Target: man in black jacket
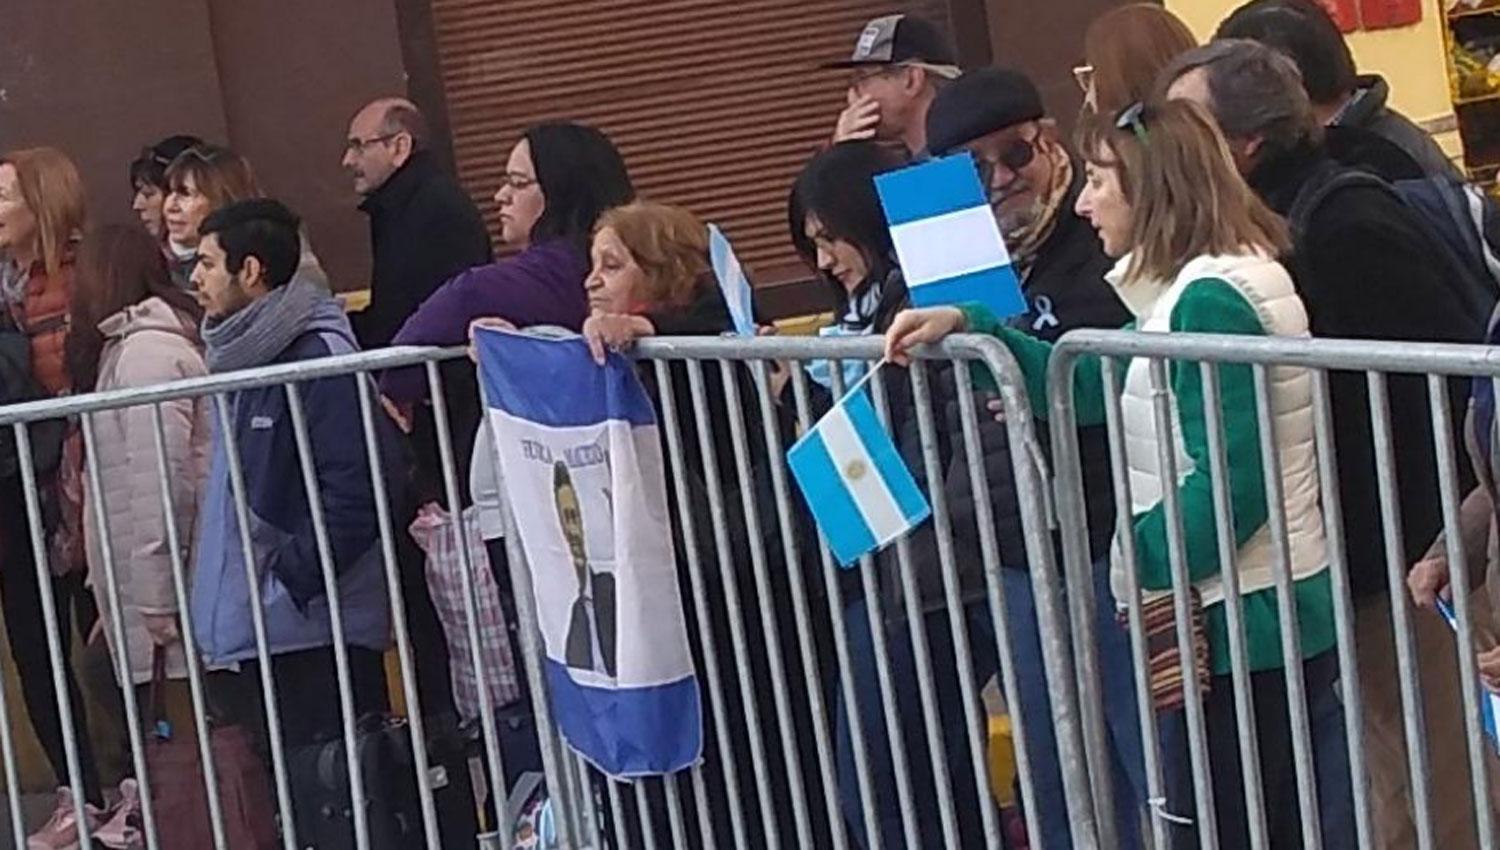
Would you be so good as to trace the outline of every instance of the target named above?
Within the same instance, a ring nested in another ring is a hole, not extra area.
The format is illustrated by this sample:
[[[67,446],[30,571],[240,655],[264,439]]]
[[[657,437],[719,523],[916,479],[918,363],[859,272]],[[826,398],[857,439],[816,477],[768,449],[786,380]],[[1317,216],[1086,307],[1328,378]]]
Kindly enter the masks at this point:
[[[1481,342],[1487,317],[1465,298],[1458,271],[1450,267],[1415,213],[1387,188],[1365,182],[1337,183],[1348,170],[1332,161],[1323,143],[1323,131],[1293,63],[1285,55],[1256,42],[1224,39],[1184,55],[1162,74],[1169,96],[1196,101],[1212,111],[1249,183],[1271,208],[1291,219],[1294,247],[1289,264],[1316,336],[1423,342]],[[1363,373],[1330,374],[1331,401],[1344,527],[1327,533],[1342,534],[1356,611],[1356,639],[1371,789],[1379,847],[1410,847],[1417,843],[1409,817],[1402,711],[1392,635],[1392,616],[1369,392]],[[1465,708],[1458,686],[1452,637],[1434,613],[1413,614],[1428,729],[1432,801],[1439,846],[1473,846],[1474,829],[1464,737],[1459,733]],[[1404,552],[1398,553],[1403,571],[1419,558],[1443,527],[1426,381],[1420,376],[1389,376],[1387,384]],[[1454,445],[1462,445],[1461,425],[1467,396],[1466,382],[1449,384]],[[1474,485],[1466,465],[1460,464],[1465,492]]]
[[[365,199],[359,208],[370,217],[373,261],[370,306],[357,316],[355,327],[364,350],[386,346],[405,320],[439,285],[460,272],[492,260],[489,237],[477,207],[455,180],[443,171],[428,148],[427,124],[419,110],[407,100],[382,98],[364,107],[351,121],[342,164]]]
[[[1038,90],[1028,76],[1012,70],[989,68],[968,73],[941,89],[927,116],[927,143],[935,156],[967,151],[974,157],[1014,265],[1020,275],[1028,311],[1014,320],[1019,329],[1049,342],[1078,327],[1120,329],[1131,318],[1104,276],[1111,266],[1092,227],[1073,210],[1084,181],[1084,169],[1062,143],[1057,125],[1047,116]],[[1043,671],[1037,619],[1005,425],[987,420],[978,429],[990,492],[978,495],[993,503],[1006,601],[1006,621],[1015,655],[1043,843],[1047,846],[1072,846],[1048,708],[1050,696]],[[1117,823],[1122,848],[1138,846],[1139,827],[1131,797],[1144,801],[1144,772],[1126,635],[1113,618],[1114,603],[1107,587],[1107,555],[1115,518],[1107,439],[1103,427],[1080,430],[1091,553],[1095,568],[1101,664],[1113,752]],[[965,601],[972,603],[987,568],[980,550],[976,508],[964,452],[955,451],[943,483],[952,521],[954,552]],[[921,584],[940,585],[938,567],[919,534],[913,544]]]
[[[364,351],[386,346],[405,321],[430,294],[453,275],[492,260],[489,237],[477,207],[456,181],[443,170],[429,149],[429,132],[423,114],[408,100],[387,97],[370,103],[353,116],[342,161],[364,201],[359,208],[370,217],[373,263],[369,306],[354,316],[353,326]],[[405,529],[416,506],[431,501],[446,502],[432,409],[425,407],[414,416],[412,436],[415,482],[397,523],[397,549],[412,638],[419,663],[417,671],[422,703],[432,718],[453,712],[447,649],[425,582],[424,555]],[[441,367],[460,494],[467,494],[468,462],[481,412],[474,370],[468,360],[446,361]]]

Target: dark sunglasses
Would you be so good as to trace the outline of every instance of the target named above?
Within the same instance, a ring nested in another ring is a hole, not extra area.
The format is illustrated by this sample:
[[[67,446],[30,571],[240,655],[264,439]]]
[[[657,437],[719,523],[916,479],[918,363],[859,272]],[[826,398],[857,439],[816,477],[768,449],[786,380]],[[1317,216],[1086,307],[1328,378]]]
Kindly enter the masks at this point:
[[[1146,143],[1148,136],[1146,124],[1146,114],[1147,108],[1145,102],[1136,102],[1122,110],[1116,118],[1115,127],[1119,130],[1127,130],[1133,133],[1142,144]]]
[[[1039,135],[1030,139],[1018,138],[1009,141],[997,154],[993,159],[986,157],[975,157],[976,164],[982,184],[986,187],[992,186],[992,178],[996,164],[1002,165],[1011,172],[1016,172],[1030,165],[1037,155],[1036,145]]]

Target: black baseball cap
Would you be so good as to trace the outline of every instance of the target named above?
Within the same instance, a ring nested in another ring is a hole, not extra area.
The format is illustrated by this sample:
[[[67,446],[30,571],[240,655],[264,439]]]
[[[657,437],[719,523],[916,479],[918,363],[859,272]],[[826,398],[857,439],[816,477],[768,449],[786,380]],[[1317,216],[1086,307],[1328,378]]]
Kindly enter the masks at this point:
[[[918,64],[931,67],[940,72],[951,68],[953,78],[958,75],[958,64],[953,50],[944,36],[932,23],[912,15],[894,14],[877,18],[869,22],[858,37],[850,59],[826,63],[820,67],[827,69],[845,69],[870,66],[905,64]]]
[[[926,117],[927,146],[933,154],[942,155],[962,145],[989,134],[1024,122],[1039,120],[1046,114],[1039,91],[1031,79],[1022,72],[1001,68],[985,68],[966,73],[937,92]]]

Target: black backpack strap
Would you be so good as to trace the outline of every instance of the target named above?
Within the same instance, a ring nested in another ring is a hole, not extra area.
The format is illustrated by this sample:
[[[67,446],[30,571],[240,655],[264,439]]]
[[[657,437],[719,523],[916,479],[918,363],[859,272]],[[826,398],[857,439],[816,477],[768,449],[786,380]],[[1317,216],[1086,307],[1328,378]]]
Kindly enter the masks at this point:
[[[1286,216],[1294,241],[1300,241],[1312,216],[1333,193],[1345,188],[1364,187],[1381,189],[1401,201],[1401,195],[1392,184],[1378,176],[1361,170],[1344,168],[1334,166],[1310,180],[1298,194]]]

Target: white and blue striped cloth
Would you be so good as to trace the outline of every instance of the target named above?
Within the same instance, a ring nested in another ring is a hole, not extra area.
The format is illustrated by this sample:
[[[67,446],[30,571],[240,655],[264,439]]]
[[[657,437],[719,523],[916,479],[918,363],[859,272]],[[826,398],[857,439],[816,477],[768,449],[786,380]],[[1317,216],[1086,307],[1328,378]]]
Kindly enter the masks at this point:
[[[970,153],[961,153],[877,176],[875,182],[913,305],[923,307],[978,301],[986,305],[998,317],[1016,316],[1027,311],[1019,281]]]
[[[1500,754],[1500,696],[1485,689],[1481,695],[1480,708],[1481,726],[1489,737],[1494,748]],[[1438,610],[1456,634],[1458,630],[1456,615],[1450,603],[1440,599],[1436,602]]]
[[[709,223],[708,228],[710,258],[712,268],[719,285],[738,335],[754,337],[757,333],[751,285],[728,239],[716,225]]]
[[[920,524],[930,515],[930,507],[888,433],[879,420],[863,385],[852,388],[788,453],[788,463],[822,533],[838,561],[847,568],[863,555],[884,547]]]

